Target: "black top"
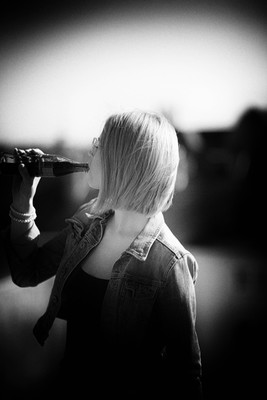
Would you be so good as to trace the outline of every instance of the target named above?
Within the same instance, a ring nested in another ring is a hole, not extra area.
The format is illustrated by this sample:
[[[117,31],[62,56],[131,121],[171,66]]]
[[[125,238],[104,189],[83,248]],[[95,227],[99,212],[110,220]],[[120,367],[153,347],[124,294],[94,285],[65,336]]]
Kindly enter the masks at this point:
[[[102,304],[106,289],[109,281],[105,279],[100,279],[92,276],[87,273],[81,268],[77,267],[72,273],[66,283],[62,293],[62,306],[59,314],[67,320],[67,332],[65,353],[63,363],[64,372],[68,374],[73,379],[80,378],[84,375],[96,374],[101,365],[103,357],[102,353],[104,346],[101,336],[100,327],[100,323]]]
[[[59,316],[67,320],[67,330],[66,347],[60,377],[57,383],[60,396],[73,394],[77,398],[83,398],[85,393],[89,395],[96,393],[99,398],[109,396],[114,392],[117,400],[129,399],[128,391],[136,390],[135,394],[145,390],[144,383],[146,387],[146,391],[150,393],[156,382],[162,379],[161,368],[159,368],[159,357],[161,357],[158,347],[162,348],[158,336],[160,331],[158,326],[157,313],[153,312],[148,323],[148,327],[144,344],[139,350],[127,349],[123,346],[119,348],[115,346],[111,348],[102,335],[100,327],[102,304],[109,280],[99,279],[86,273],[78,266],[68,279],[62,293],[62,304]]]

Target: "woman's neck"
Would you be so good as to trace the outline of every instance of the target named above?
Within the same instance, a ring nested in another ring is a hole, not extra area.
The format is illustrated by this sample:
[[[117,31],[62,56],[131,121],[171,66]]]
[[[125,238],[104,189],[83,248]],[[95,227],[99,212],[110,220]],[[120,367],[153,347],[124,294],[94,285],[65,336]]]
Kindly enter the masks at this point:
[[[148,221],[149,217],[143,214],[132,211],[117,209],[114,214],[110,222],[109,227],[115,234],[123,236],[131,236],[136,235],[142,231]]]

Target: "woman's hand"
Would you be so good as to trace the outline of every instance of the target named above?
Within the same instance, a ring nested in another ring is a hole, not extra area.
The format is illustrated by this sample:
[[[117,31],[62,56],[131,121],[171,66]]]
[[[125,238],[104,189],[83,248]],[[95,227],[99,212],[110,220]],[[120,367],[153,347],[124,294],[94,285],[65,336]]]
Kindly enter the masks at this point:
[[[31,177],[28,172],[27,167],[23,163],[19,163],[19,175],[15,175],[13,179],[12,189],[13,205],[14,209],[22,213],[30,213],[33,209],[33,201],[39,181],[40,181],[40,177]],[[30,155],[35,154],[44,154],[40,149],[33,149],[21,150],[15,149],[18,156],[19,156],[25,153]]]

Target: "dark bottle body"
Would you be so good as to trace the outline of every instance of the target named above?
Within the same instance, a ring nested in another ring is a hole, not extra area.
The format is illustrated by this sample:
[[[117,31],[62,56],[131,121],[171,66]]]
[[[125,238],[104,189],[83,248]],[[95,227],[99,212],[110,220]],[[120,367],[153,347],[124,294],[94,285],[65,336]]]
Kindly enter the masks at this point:
[[[25,151],[25,154],[18,156],[15,152],[14,154],[6,153],[2,153],[0,159],[0,174],[10,175],[14,175],[19,173],[18,168],[19,163],[22,163],[26,166],[30,176],[43,177],[54,177],[61,176],[77,172],[89,172],[89,167],[88,163],[77,162],[65,157],[53,154],[30,154]]]

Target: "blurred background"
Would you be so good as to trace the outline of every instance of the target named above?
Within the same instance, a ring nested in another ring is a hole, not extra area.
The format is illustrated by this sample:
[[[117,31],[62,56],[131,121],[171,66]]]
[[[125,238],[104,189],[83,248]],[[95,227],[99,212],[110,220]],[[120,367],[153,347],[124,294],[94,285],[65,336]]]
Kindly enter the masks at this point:
[[[164,113],[176,127],[180,145],[181,161],[173,207],[165,213],[166,222],[181,241],[196,256],[200,268],[196,288],[198,307],[197,327],[202,351],[204,399],[259,398],[265,387],[266,365],[266,323],[267,296],[265,286],[267,274],[264,253],[265,239],[264,235],[266,198],[264,168],[267,119],[267,13],[267,5],[257,1],[170,1],[150,0],[89,2],[88,1],[4,2],[0,20],[0,151],[12,152],[14,148],[38,147],[45,152],[58,154],[80,161],[86,161],[88,148],[93,138],[99,135],[106,118],[112,113],[135,108],[143,108]],[[47,391],[58,369],[65,342],[65,321],[56,320],[45,348],[40,347],[32,335],[33,326],[46,307],[52,279],[35,288],[18,288],[11,282],[2,241],[0,243],[0,383],[9,398],[36,397],[35,390]],[[89,191],[85,173],[41,180],[35,201],[38,216],[37,223],[42,232],[42,240],[46,240],[65,225],[64,219],[74,213],[80,204],[92,198],[96,193]],[[12,180],[11,176],[0,175],[1,195],[1,232],[8,226]]]

